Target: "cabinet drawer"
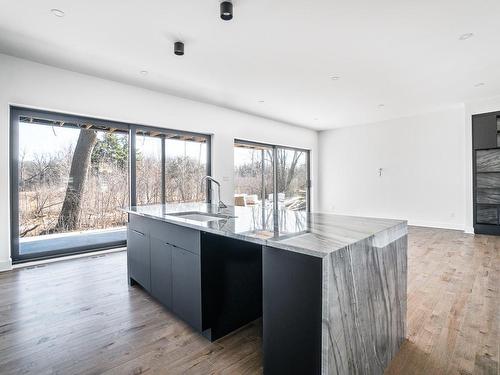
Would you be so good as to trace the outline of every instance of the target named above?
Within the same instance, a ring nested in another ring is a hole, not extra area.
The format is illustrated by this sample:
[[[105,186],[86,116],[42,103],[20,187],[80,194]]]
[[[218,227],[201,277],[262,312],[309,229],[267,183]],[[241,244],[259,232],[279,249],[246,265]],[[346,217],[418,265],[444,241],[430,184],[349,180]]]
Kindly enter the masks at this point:
[[[129,217],[128,228],[137,232],[147,235],[150,233],[149,230],[149,225],[148,225],[152,220],[133,214],[129,214]]]
[[[498,222],[498,212],[496,207],[482,206],[478,206],[477,208],[477,212],[476,219],[477,223],[486,224],[497,224]]]
[[[491,150],[484,150],[476,151],[476,172],[500,172],[500,149],[493,149]]]
[[[500,173],[478,173],[477,176],[477,188],[500,188]]]
[[[149,227],[150,232],[157,238],[165,242],[184,249],[198,255],[200,254],[200,231],[193,229],[177,225],[155,220],[151,220],[151,223]]]
[[[490,189],[488,188],[484,189],[482,188],[478,188],[477,191],[477,203],[479,204],[483,203],[484,204],[500,204],[500,188],[494,188]]]

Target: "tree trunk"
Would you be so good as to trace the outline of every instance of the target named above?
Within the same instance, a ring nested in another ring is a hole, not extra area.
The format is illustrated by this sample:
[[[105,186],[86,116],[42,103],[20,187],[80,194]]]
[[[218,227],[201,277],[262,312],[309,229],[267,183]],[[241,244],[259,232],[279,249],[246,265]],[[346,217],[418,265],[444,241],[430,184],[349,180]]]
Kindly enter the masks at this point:
[[[81,129],[72,159],[67,188],[65,197],[55,230],[56,231],[71,231],[77,228],[81,207],[81,201],[90,163],[92,151],[97,141],[97,134],[94,130]]]

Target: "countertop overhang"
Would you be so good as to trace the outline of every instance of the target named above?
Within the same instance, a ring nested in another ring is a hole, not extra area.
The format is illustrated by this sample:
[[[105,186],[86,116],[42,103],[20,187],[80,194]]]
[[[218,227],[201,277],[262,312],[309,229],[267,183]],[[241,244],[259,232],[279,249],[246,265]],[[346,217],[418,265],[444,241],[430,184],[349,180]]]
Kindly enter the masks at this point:
[[[331,253],[363,240],[369,240],[372,247],[383,247],[407,234],[407,221],[401,220],[360,217],[280,209],[275,211],[271,208],[264,208],[260,206],[248,207],[230,206],[221,210],[217,205],[202,203],[179,203],[177,204],[160,204],[133,206],[123,208],[126,212],[210,233],[281,249],[323,258]],[[177,213],[192,211],[210,214],[220,214],[234,216],[234,218],[221,219],[212,221],[202,222],[171,215]]]

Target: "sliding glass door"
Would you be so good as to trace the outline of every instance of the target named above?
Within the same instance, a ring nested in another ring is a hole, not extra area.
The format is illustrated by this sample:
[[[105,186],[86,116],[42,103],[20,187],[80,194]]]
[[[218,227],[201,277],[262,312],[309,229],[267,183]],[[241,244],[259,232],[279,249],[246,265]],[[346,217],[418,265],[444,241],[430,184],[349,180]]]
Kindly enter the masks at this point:
[[[128,215],[120,209],[130,204],[152,204],[166,202],[190,202],[206,200],[206,191],[201,190],[200,181],[203,176],[210,173],[209,153],[210,143],[209,136],[127,124],[69,115],[19,108],[11,108],[11,219],[12,257],[15,262],[70,254],[126,245],[125,227]]]
[[[258,205],[266,207],[284,208],[297,211],[309,209],[309,150],[262,144],[252,142],[237,140],[234,146],[234,173],[235,195],[234,199],[235,205],[249,206]]]
[[[129,203],[128,174],[128,128],[122,124],[110,123],[105,125],[97,121],[37,111],[12,110],[12,154],[13,165],[11,170],[13,253],[14,260],[30,259],[66,253],[74,253],[97,247],[113,247],[125,244],[126,214],[119,209]]]

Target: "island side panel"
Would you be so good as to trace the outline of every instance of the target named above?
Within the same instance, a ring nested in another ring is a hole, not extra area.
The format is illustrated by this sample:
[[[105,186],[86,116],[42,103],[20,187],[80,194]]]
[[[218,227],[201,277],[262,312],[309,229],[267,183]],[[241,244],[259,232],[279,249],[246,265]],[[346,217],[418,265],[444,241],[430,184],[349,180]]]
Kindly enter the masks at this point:
[[[323,279],[322,366],[322,374],[382,374],[399,349],[406,336],[407,288],[407,235],[405,234],[389,243],[383,244],[371,238],[364,240],[332,253],[323,260]]]
[[[263,368],[265,374],[312,375],[321,374],[322,289],[322,258],[297,253],[265,246],[262,253],[263,257]]]

